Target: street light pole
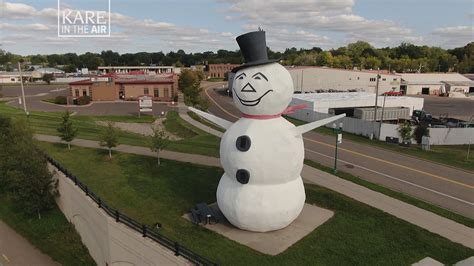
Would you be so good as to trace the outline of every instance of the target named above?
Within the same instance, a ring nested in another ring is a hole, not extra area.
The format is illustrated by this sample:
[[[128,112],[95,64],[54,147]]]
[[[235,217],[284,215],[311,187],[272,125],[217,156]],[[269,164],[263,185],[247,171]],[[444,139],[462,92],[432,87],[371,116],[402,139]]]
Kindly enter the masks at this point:
[[[373,129],[375,132],[375,128],[377,120],[377,116],[378,100],[379,89],[379,85],[380,69],[378,68],[376,80],[375,97],[374,115],[374,125]],[[374,131],[374,135],[375,137],[375,133]]]
[[[336,138],[335,153],[334,166],[333,171],[335,175],[337,172],[338,151],[338,144],[342,143],[342,129],[343,125],[342,121],[339,125],[339,129],[334,122],[333,127],[334,131],[336,134]]]
[[[23,106],[25,114],[28,116],[29,114],[27,110],[25,97],[23,81],[22,71],[21,67],[21,63],[19,62],[18,62],[18,67],[20,78],[21,87],[22,99]]]

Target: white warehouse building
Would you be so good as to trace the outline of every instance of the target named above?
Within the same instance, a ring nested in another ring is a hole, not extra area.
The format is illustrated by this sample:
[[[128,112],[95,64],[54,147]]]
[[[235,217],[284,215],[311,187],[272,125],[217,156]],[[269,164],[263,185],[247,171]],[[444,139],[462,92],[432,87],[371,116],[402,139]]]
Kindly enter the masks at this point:
[[[298,105],[305,104],[306,106],[305,110],[321,113],[332,114],[338,114],[345,113],[350,117],[356,108],[373,108],[375,105],[375,93],[357,92],[350,92],[348,93],[316,93],[294,94],[292,100],[291,105]],[[409,115],[415,110],[423,110],[424,99],[420,98],[404,96],[378,96],[377,103],[378,108],[382,108],[384,103],[384,97],[385,99],[385,108],[409,108]]]
[[[301,67],[287,67],[287,68],[291,75],[293,80],[295,92],[305,93],[326,91],[350,91],[369,92],[374,93],[376,90],[377,71],[367,70],[350,70],[322,67],[305,66]],[[380,71],[379,88],[379,95],[385,92],[394,91],[398,92],[400,90],[401,76],[397,74],[390,73],[386,71]]]
[[[400,74],[402,79],[401,90],[410,95],[418,95],[422,94],[431,95],[437,95],[452,92],[458,92],[465,93],[474,92],[474,81],[458,73],[452,72],[454,73],[404,73]]]

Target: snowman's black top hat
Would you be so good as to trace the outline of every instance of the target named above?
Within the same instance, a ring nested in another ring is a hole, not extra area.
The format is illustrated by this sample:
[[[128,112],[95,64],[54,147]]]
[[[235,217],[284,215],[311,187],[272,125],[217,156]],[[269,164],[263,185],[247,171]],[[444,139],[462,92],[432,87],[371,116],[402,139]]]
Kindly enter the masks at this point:
[[[231,70],[235,74],[238,70],[249,67],[260,65],[267,64],[279,61],[278,59],[269,60],[268,58],[266,42],[265,31],[260,30],[258,31],[250,32],[237,37],[236,40],[240,48],[245,61],[245,63]]]

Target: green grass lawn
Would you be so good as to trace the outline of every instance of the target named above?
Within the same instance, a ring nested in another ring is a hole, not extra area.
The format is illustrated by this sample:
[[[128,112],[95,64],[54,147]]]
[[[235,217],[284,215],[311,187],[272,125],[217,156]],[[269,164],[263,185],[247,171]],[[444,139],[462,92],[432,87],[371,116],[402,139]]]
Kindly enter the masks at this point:
[[[456,213],[450,211],[443,208],[412,197],[399,192],[394,191],[390,189],[374,183],[364,180],[357,176],[339,170],[335,175],[339,177],[352,182],[389,196],[400,200],[410,204],[429,211],[457,222],[465,225],[469,227],[474,228],[474,220]],[[334,174],[333,169],[310,160],[305,160],[305,164],[312,167],[316,168],[331,174]]]
[[[41,143],[41,147],[83,181],[92,190],[111,205],[137,220],[150,226],[158,222],[163,224],[161,233],[178,241],[202,255],[223,265],[360,265],[408,265],[429,256],[448,265],[474,255],[474,250],[461,246],[385,213],[327,189],[314,185],[306,185],[307,202],[335,211],[334,217],[284,252],[276,256],[264,255],[215,233],[193,224],[181,217],[185,213],[198,202],[215,203],[215,192],[223,169],[167,160],[163,160],[161,166],[157,168],[155,158],[121,153],[115,153],[112,160],[107,160],[107,151],[74,147],[69,152],[63,145]]]
[[[179,113],[172,111],[167,113],[167,118],[165,122],[165,129],[170,132],[184,139],[177,141],[171,142],[167,149],[175,151],[183,152],[188,153],[194,153],[216,157],[219,157],[220,138],[213,135],[207,133],[191,125],[179,117]]]
[[[220,140],[216,137],[202,131],[190,125],[180,118],[176,111],[170,111],[167,115],[166,129],[184,139],[177,141],[172,141],[166,149],[174,151],[192,153],[218,157]],[[16,108],[9,106],[4,102],[0,102],[0,113],[8,116],[27,120],[27,124],[33,129],[35,133],[58,136],[57,128],[61,121],[62,112],[42,112],[32,111],[27,118],[21,109]],[[143,116],[139,118],[136,116],[86,116],[76,115],[71,118],[74,125],[78,130],[77,138],[92,140],[99,140],[101,132],[105,127],[97,125],[95,121],[129,122],[140,123],[150,123],[154,121],[153,116]],[[149,147],[149,143],[148,139],[142,135],[130,132],[120,131],[118,139],[120,144],[124,144]]]
[[[225,132],[225,129],[224,129],[209,121],[205,119],[204,119],[195,113],[190,111],[186,113],[190,116],[190,117],[198,122],[199,122],[209,127],[221,132]]]
[[[31,244],[35,246],[44,253],[48,255],[54,260],[64,265],[96,265],[89,253],[87,249],[82,243],[80,237],[75,230],[72,224],[68,222],[60,210],[56,208],[50,211],[42,213],[41,219],[26,216],[19,211],[14,206],[10,199],[5,196],[0,194],[0,219],[7,224],[18,233],[25,237]]]
[[[44,99],[41,101],[49,103],[56,104],[55,98],[50,98],[48,99]]]
[[[345,139],[364,144],[372,145],[376,147],[390,150],[396,152],[435,162],[472,171],[474,170],[474,156],[472,151],[469,161],[467,158],[468,145],[451,145],[439,146],[432,145],[430,151],[426,151],[422,150],[420,145],[413,144],[408,148],[393,144],[389,144],[385,142],[377,140],[371,140],[366,137],[344,132],[343,134]],[[335,134],[332,128],[320,127],[314,130],[314,131],[322,134],[335,136]],[[306,124],[306,122],[286,116],[285,118],[292,123],[296,125]]]

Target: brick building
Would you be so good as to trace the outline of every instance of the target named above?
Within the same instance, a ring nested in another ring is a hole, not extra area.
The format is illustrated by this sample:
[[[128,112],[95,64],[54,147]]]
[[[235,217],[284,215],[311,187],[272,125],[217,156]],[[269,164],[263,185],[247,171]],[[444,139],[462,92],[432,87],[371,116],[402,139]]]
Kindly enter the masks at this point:
[[[155,101],[173,101],[175,96],[177,95],[177,78],[175,74],[171,76],[163,77],[159,78],[155,77],[138,76],[133,78],[119,78],[109,77],[106,81],[102,80],[94,81],[89,79],[70,83],[70,96],[74,99],[83,96],[87,96],[91,97],[92,101],[105,101],[128,100],[136,100],[138,96],[147,95],[152,96]]]
[[[238,64],[209,64],[208,67],[208,76],[211,78],[224,78],[225,74],[226,73],[230,72],[232,69],[240,65]]]

